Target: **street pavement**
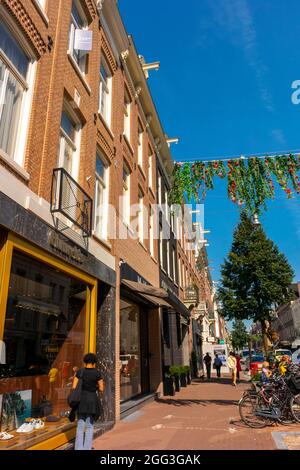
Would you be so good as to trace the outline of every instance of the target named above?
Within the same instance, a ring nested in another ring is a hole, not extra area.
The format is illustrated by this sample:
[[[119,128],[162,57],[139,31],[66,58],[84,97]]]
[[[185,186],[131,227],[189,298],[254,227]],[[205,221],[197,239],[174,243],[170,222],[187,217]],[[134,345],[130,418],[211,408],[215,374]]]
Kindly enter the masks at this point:
[[[213,377],[210,381],[198,379],[178,393],[173,397],[164,397],[155,402],[150,403],[121,421],[109,432],[94,440],[93,447],[98,450],[239,450],[300,449],[300,423],[289,427],[275,424],[263,429],[252,429],[244,425],[240,420],[237,403],[245,390],[249,388],[249,384],[243,379],[235,388],[231,383],[230,378],[226,377],[220,379]]]

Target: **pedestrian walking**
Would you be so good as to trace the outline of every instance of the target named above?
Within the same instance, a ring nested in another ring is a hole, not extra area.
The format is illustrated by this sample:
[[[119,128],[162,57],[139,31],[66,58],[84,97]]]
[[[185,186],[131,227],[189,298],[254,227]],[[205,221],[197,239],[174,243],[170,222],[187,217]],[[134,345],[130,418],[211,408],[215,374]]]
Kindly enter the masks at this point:
[[[206,368],[207,375],[207,379],[210,379],[211,377],[211,365],[212,359],[209,353],[207,352],[203,360],[205,360],[204,361]]]
[[[235,356],[237,364],[237,378],[240,382],[240,372],[242,371],[241,364],[241,359],[239,354],[236,354]]]
[[[85,366],[77,371],[73,381],[73,385],[72,388],[75,389],[80,378],[82,381],[82,386],[80,398],[80,402],[76,410],[77,418],[77,426],[75,444],[75,450],[91,450],[92,446],[94,422],[99,418],[101,413],[100,408],[99,398],[96,391],[104,392],[104,383],[100,373],[96,368],[97,359],[95,354],[89,353],[84,356],[83,361]]]
[[[231,374],[232,380],[232,385],[236,386],[237,368],[237,362],[234,352],[230,352],[227,362]]]
[[[219,357],[217,353],[215,356],[215,360],[214,361],[213,366],[216,370],[217,374],[218,379],[219,378],[221,377],[221,373],[222,361]]]

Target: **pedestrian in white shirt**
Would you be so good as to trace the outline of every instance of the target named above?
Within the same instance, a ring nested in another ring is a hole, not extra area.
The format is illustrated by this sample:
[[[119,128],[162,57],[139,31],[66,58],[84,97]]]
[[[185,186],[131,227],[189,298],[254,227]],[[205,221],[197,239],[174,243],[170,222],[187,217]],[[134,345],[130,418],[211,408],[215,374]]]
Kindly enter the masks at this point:
[[[232,379],[232,383],[235,387],[236,386],[237,370],[237,362],[234,352],[230,352],[227,362],[229,369],[231,373]]]

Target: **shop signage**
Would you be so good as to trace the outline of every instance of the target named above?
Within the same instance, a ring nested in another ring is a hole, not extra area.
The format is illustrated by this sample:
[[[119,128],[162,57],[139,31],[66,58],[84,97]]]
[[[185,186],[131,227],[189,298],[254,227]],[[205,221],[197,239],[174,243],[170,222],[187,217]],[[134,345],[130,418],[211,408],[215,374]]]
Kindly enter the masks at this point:
[[[80,50],[83,51],[91,51],[92,49],[92,42],[93,32],[88,30],[76,29],[75,32],[74,49]]]
[[[84,260],[83,261],[83,256],[81,251],[80,249],[70,245],[68,243],[61,239],[61,238],[57,233],[53,232],[51,232],[49,238],[49,243],[55,250],[64,255],[71,260],[75,261],[80,264],[82,264]]]

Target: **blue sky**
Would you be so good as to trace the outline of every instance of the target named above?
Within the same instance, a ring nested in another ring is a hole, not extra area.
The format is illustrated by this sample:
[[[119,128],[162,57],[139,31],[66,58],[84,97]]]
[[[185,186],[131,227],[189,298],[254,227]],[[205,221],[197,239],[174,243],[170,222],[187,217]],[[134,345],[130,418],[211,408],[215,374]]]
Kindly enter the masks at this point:
[[[300,31],[299,27],[300,1],[292,0],[287,3],[281,0],[191,0],[184,2],[177,0],[153,0],[149,2],[138,0],[119,0],[118,4],[127,30],[133,36],[139,53],[149,62],[159,60],[161,64],[159,72],[152,71],[148,82],[165,131],[170,137],[177,136],[181,139],[178,145],[172,145],[172,156],[181,161],[197,158],[209,159],[219,156],[230,156],[300,149],[300,105],[294,105],[291,100],[292,90],[291,85],[294,80],[300,79]],[[228,201],[224,183],[220,181],[213,192],[209,192],[205,201],[205,226],[210,229],[208,254],[212,264],[212,276],[215,281],[219,279],[220,266],[231,246],[233,230],[240,214],[234,204]],[[288,258],[295,272],[295,281],[300,279],[300,196],[288,201],[279,188],[275,201],[269,203],[269,210],[260,218],[268,235],[275,241]]]

